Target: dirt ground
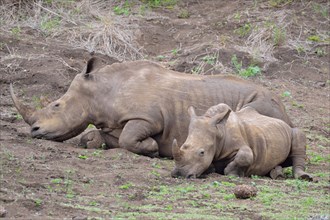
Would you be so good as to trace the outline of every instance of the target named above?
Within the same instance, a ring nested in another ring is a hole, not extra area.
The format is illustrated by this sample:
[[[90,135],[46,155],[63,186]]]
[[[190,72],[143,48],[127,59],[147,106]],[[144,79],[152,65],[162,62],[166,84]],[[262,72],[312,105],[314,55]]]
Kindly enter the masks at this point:
[[[186,0],[178,2],[171,7],[163,6],[146,9],[142,14],[136,9],[145,3],[138,1],[131,6],[129,15],[112,15],[134,25],[135,43],[145,59],[156,61],[171,69],[192,74],[234,74],[240,70],[232,64],[234,55],[242,64],[242,70],[252,65],[260,67],[262,74],[247,79],[267,88],[280,96],[293,123],[305,132],[308,140],[307,153],[307,170],[315,177],[312,183],[291,179],[273,181],[265,177],[231,178],[215,174],[197,180],[175,179],[169,176],[175,162],[165,158],[151,158],[134,154],[121,149],[84,149],[77,146],[79,136],[63,143],[30,138],[30,128],[22,119],[14,107],[9,94],[9,85],[12,81],[17,93],[26,103],[39,108],[43,96],[53,100],[64,94],[74,76],[80,72],[91,55],[88,49],[70,44],[60,37],[42,35],[40,30],[21,25],[18,33],[9,28],[3,27],[0,34],[0,86],[1,90],[0,121],[0,217],[16,219],[330,219],[329,181],[330,105],[329,89],[330,83],[330,43],[329,12],[329,1],[250,1]],[[258,195],[253,199],[240,200],[233,197],[233,187],[242,184],[257,186]],[[121,61],[123,57],[110,57],[96,50],[96,55],[101,56],[110,63]]]

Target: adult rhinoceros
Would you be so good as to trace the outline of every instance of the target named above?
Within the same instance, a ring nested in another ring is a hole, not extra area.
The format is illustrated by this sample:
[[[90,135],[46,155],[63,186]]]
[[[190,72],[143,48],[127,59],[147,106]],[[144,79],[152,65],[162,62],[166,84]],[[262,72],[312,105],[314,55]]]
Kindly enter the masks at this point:
[[[292,127],[291,123],[279,98],[270,92],[254,84],[232,76],[206,76],[185,74],[169,70],[149,61],[141,61],[118,63],[98,68],[98,58],[92,58],[88,62],[86,67],[81,74],[77,74],[66,93],[59,99],[40,110],[35,110],[19,101],[15,95],[11,85],[11,95],[15,106],[24,119],[31,127],[31,135],[35,138],[41,138],[58,141],[63,141],[71,138],[83,132],[90,123],[102,130],[94,130],[81,139],[88,145],[96,141],[100,144],[105,143],[109,148],[120,147],[139,154],[148,155],[159,154],[159,156],[172,157],[172,140],[177,138],[178,144],[183,144],[188,134],[189,117],[187,110],[189,106],[195,106],[197,113],[205,112],[209,107],[219,103],[226,103],[235,111],[247,106],[255,108],[261,114],[284,120]]]

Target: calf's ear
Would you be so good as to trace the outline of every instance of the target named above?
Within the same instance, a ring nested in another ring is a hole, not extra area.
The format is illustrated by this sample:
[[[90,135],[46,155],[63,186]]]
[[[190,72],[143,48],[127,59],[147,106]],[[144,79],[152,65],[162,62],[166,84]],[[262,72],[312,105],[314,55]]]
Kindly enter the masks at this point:
[[[226,123],[227,120],[232,110],[231,109],[228,105],[222,105],[218,112],[211,118],[211,124],[215,126],[220,123]]]

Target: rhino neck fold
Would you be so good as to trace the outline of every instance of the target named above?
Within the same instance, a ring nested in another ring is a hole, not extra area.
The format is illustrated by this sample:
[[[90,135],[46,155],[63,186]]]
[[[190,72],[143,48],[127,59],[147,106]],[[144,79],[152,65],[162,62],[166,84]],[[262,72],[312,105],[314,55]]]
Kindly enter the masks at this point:
[[[95,125],[97,129],[101,129],[105,132],[110,132],[115,129],[121,128],[114,119],[118,117],[112,107],[111,102],[106,102],[101,99],[94,99],[90,105],[91,107],[89,111],[89,115],[88,118],[91,124]]]
[[[224,135],[222,139],[219,135],[220,134],[217,134],[215,140],[216,138],[215,143],[215,155],[213,161],[217,161],[222,159],[223,157],[223,151],[225,147],[227,132],[225,126],[223,128],[219,128],[224,130]]]

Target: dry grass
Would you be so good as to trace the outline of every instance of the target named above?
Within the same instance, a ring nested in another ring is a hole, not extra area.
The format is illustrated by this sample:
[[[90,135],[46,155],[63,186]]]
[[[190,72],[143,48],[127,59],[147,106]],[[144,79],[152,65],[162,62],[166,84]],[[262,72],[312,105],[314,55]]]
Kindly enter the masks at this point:
[[[37,31],[38,34],[44,37],[58,40],[71,47],[85,49],[91,52],[95,52],[108,55],[119,60],[134,60],[142,58],[143,54],[136,41],[135,36],[136,25],[130,24],[129,17],[119,17],[114,15],[112,11],[115,1],[88,0],[76,1],[58,1],[54,0],[46,1],[28,1],[18,0],[13,2],[4,0],[0,4],[0,21],[1,31],[14,35],[14,37],[20,37],[24,28],[30,28]]]
[[[280,48],[286,48],[297,52],[297,57],[307,59],[314,55],[317,48],[329,46],[329,32],[323,31],[326,26],[329,28],[329,16],[325,15],[321,16],[320,7],[318,4],[311,2],[308,3],[304,4],[304,8],[299,10],[286,9],[281,6],[281,8],[276,10],[268,5],[267,7],[256,7],[228,17],[228,21],[234,23],[242,25],[242,21],[248,22],[250,18],[258,18],[258,22],[251,23],[251,30],[247,35],[243,37],[241,42],[235,45],[235,49],[249,54],[255,61],[269,65],[269,64],[277,61],[274,55],[278,50]],[[297,19],[298,16],[306,10],[313,11],[314,17],[311,18],[305,17],[303,21]],[[309,27],[309,22],[317,22],[320,28],[316,30]],[[308,40],[308,36],[315,36],[316,40],[319,38],[320,42]],[[319,8],[315,9],[315,5],[319,6]]]
[[[286,10],[279,10],[281,11],[270,12],[269,17],[265,19],[258,23],[255,23],[248,37],[244,41],[244,45],[236,46],[236,49],[246,53],[250,54],[253,59],[259,62],[266,63],[270,63],[278,61],[274,56],[274,52],[275,48],[281,46],[281,47],[286,46],[289,37],[286,30],[290,27],[291,21],[286,19],[290,11]],[[264,18],[264,12],[255,11],[250,13],[255,17]],[[271,17],[271,20],[267,19]]]

